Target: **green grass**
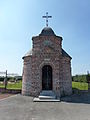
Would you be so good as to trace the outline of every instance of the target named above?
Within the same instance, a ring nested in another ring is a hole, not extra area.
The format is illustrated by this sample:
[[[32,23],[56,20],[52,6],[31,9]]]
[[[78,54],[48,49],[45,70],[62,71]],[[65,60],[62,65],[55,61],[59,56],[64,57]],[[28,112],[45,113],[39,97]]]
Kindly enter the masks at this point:
[[[10,82],[7,86],[7,89],[21,89],[22,87],[22,82],[20,81],[13,84],[10,84]]]
[[[4,88],[4,85],[0,83],[0,88]]]
[[[79,90],[88,90],[88,83],[80,82],[72,82],[72,88],[75,88]]]
[[[22,87],[22,81],[20,81],[15,83],[11,84],[13,83],[8,83],[7,85],[7,89],[21,89]],[[4,88],[4,84],[1,84],[0,82],[0,88]]]
[[[89,90],[90,88],[90,83],[88,86]]]
[[[72,88],[75,88],[79,90],[88,90],[88,83],[80,82],[72,82]],[[7,89],[21,89],[22,87],[22,81],[21,81],[14,83],[15,84],[9,83],[8,82]],[[0,88],[4,88],[4,85],[0,83]],[[90,89],[90,86],[89,87]]]

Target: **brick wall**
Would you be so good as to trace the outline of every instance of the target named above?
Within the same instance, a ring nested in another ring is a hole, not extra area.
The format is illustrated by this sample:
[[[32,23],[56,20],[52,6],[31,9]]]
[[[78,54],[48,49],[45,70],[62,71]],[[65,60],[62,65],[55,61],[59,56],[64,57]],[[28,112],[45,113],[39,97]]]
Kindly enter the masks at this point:
[[[62,41],[61,37],[55,36],[35,36],[37,37],[33,37],[32,40],[33,42],[32,55],[25,56],[24,59],[23,75],[22,90],[22,94],[25,95],[38,96],[42,90],[42,67],[45,65],[50,65],[52,68],[53,73],[52,76],[52,82],[53,82],[52,86],[52,90],[56,93],[57,97],[60,97],[62,95],[70,95],[72,92],[71,74],[71,65],[70,60],[72,60],[68,57],[64,57],[63,58],[61,49],[62,47]]]

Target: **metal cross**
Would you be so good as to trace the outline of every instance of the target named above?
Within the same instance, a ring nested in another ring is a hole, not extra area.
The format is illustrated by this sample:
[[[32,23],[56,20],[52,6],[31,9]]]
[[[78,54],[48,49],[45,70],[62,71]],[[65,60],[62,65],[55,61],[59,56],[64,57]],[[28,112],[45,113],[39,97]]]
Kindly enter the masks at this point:
[[[46,18],[46,25],[48,28],[48,18],[52,18],[52,16],[48,16],[48,12],[46,12],[46,16],[41,16],[44,18]]]

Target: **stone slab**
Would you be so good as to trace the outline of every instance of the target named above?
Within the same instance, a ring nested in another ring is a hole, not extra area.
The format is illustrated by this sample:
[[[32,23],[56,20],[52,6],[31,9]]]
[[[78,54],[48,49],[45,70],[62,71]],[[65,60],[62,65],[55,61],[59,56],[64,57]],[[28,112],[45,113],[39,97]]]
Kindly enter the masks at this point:
[[[55,96],[45,96],[41,95],[40,94],[39,99],[55,99],[57,97]]]
[[[33,101],[34,102],[60,102],[60,100],[58,99],[46,99],[48,98],[42,99],[38,98],[34,98]]]

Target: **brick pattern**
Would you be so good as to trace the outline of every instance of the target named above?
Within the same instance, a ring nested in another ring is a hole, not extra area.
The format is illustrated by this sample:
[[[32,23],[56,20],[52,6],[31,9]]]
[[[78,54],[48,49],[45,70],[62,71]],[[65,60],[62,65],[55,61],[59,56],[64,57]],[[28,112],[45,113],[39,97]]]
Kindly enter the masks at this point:
[[[70,60],[72,60],[68,57],[63,57],[62,54],[61,50],[62,46],[62,41],[61,37],[53,36],[37,36],[32,38],[33,46],[32,51],[32,55],[31,55],[24,57],[23,74],[22,91],[22,93],[23,95],[38,96],[42,90],[42,67],[45,65],[49,65],[51,66],[53,71],[52,74],[52,89],[55,93],[57,97],[63,96],[64,95],[68,95],[72,94],[72,88],[71,71],[71,64]]]

